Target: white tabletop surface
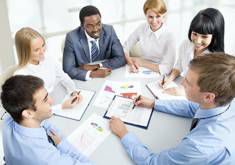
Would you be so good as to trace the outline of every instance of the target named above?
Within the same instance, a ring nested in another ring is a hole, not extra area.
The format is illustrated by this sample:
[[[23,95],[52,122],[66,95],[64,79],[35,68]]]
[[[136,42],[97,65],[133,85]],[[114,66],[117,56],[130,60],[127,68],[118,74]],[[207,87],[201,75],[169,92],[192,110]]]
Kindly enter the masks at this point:
[[[127,126],[128,130],[133,133],[137,135],[140,140],[150,149],[155,153],[157,153],[170,148],[176,146],[180,141],[188,132],[190,127],[191,121],[190,119],[183,118],[154,111],[148,129],[144,129],[128,125]],[[49,120],[60,129],[65,136],[67,136],[73,132],[77,128],[93,113],[104,116],[105,109],[97,108],[93,104],[105,80],[126,81],[126,80],[137,81],[141,82],[142,95],[152,98],[154,98],[145,86],[146,83],[153,81],[156,79],[125,78],[125,67],[114,70],[111,75],[105,78],[98,78],[87,81],[79,81],[75,80],[77,87],[84,89],[92,90],[96,91],[96,94],[81,120],[82,121],[77,121],[60,117],[54,116]],[[134,164],[129,158],[127,154],[121,144],[119,139],[115,135],[111,134],[92,154],[89,158],[93,161],[98,165],[121,165],[129,165]],[[57,100],[59,97],[63,97],[62,90],[60,92],[56,92]]]

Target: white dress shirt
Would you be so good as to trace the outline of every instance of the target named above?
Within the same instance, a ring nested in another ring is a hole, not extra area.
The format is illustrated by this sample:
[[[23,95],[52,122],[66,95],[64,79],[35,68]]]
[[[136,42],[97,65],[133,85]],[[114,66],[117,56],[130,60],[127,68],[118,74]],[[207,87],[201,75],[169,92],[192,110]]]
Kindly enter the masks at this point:
[[[182,76],[184,77],[187,72],[188,68],[188,66],[190,62],[194,57],[194,45],[191,41],[187,40],[183,41],[179,49],[179,52],[177,61],[174,67],[176,69],[180,71]],[[209,50],[207,49],[202,53],[209,53]]]
[[[171,70],[173,67],[175,60],[176,55],[176,51],[175,40],[172,33],[168,32],[164,24],[163,24],[161,28],[155,32],[152,31],[148,23],[143,23],[132,33],[124,44],[123,46],[124,50],[125,53],[129,53],[130,49],[138,42],[139,42],[141,57],[147,60],[149,60],[155,63],[159,64],[159,69],[161,74],[168,74]]]
[[[89,49],[90,57],[90,63],[93,63],[91,55],[91,48],[92,46],[91,41],[95,41],[96,45],[97,46],[99,51],[100,51],[99,46],[99,38],[97,39],[95,39],[89,36],[85,30],[85,36],[86,34]],[[88,71],[86,75],[86,78],[84,79],[89,80],[91,79],[90,75],[91,71]],[[100,67],[102,67],[102,63],[99,63]]]
[[[18,69],[14,72],[14,75],[30,75],[35,76],[40,78],[44,81],[44,85],[46,89],[49,93],[52,93],[53,89],[57,86],[58,83],[61,83],[64,88],[70,93],[76,90],[75,84],[71,78],[62,70],[61,64],[53,58],[51,57],[47,54],[45,54],[45,59],[38,64],[39,65],[34,65],[29,63],[23,67]],[[57,105],[52,107],[53,110],[57,109],[61,109],[61,104]]]

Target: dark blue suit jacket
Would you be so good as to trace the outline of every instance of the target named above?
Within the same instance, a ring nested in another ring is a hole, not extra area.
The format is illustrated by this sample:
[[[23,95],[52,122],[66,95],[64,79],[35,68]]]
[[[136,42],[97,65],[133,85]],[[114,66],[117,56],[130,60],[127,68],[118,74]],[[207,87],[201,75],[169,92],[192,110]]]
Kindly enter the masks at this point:
[[[84,28],[80,26],[67,34],[65,44],[63,56],[63,69],[72,79],[85,80],[85,78],[87,71],[77,68],[81,65],[85,64],[90,63],[90,55],[89,48],[86,35],[85,34]],[[99,40],[99,47],[100,53],[98,59],[97,57],[97,61],[104,60],[106,60],[101,64],[105,67],[114,69],[123,66],[126,62],[125,63],[124,52],[122,46],[112,26],[108,25],[102,24],[102,28],[101,33]]]

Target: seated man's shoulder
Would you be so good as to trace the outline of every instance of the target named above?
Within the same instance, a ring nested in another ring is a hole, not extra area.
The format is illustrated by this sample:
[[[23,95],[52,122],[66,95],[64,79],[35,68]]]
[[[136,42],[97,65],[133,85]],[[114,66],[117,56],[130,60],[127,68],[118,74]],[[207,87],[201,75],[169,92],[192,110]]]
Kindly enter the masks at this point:
[[[115,31],[112,25],[104,24],[102,24],[102,30],[106,33],[112,33],[110,32]]]
[[[72,30],[67,33],[67,36],[70,36],[79,35],[82,30],[82,27],[80,26]]]

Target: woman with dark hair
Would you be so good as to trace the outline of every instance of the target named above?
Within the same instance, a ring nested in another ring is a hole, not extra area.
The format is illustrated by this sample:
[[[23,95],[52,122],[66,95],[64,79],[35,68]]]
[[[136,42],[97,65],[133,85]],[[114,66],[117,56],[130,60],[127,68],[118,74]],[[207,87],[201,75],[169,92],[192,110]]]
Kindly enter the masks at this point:
[[[189,63],[192,59],[210,52],[224,52],[224,20],[223,16],[219,10],[212,8],[206,8],[208,9],[201,10],[193,19],[190,25],[188,36],[188,40],[183,41],[180,47],[177,61],[169,76],[165,77],[164,83],[160,82],[159,84],[163,85],[163,87],[167,87],[167,83],[168,84],[180,75],[184,77],[185,73],[187,72]],[[168,94],[178,95],[179,93],[176,88],[169,88],[165,90]]]

